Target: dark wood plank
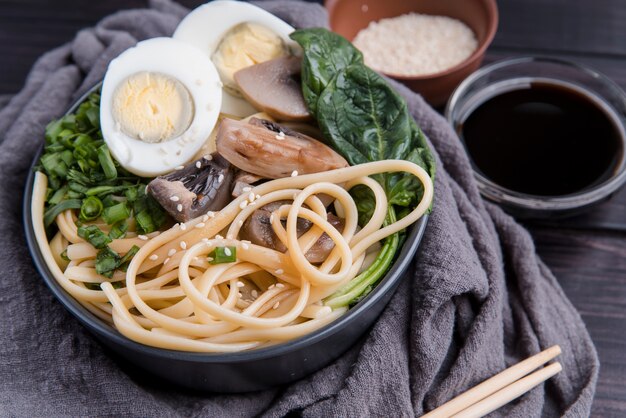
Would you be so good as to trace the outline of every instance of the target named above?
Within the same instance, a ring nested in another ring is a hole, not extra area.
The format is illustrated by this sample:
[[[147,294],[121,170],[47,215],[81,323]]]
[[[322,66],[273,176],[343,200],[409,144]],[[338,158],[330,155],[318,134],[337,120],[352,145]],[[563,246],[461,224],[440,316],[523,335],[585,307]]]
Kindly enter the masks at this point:
[[[586,231],[539,227],[532,227],[531,232],[535,240],[537,250],[541,257],[550,267],[570,299],[579,311],[589,330],[601,360],[600,374],[592,411],[594,416],[603,417],[626,417],[626,343],[626,248],[625,244],[626,236],[622,233]]]
[[[499,3],[500,19],[500,26],[494,42],[495,46],[508,48],[509,50],[533,48],[547,53],[556,52],[568,52],[586,55],[626,55],[626,44],[623,37],[626,32],[626,2],[619,0],[507,0]]]

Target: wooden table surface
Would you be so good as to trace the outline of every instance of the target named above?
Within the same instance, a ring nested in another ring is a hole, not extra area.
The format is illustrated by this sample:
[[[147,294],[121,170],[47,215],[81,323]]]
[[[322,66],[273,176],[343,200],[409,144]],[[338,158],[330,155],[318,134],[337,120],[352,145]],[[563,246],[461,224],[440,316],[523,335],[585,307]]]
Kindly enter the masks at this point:
[[[550,224],[527,224],[535,239],[538,253],[554,272],[568,296],[580,312],[596,345],[602,363],[592,415],[626,417],[626,187],[611,199],[589,214],[575,218]],[[532,54],[550,55],[571,59],[594,66],[626,88],[626,2],[617,0],[507,0],[500,2],[500,25],[495,39],[487,54],[486,62],[508,57]],[[0,0],[0,95],[14,94],[19,90],[31,65],[39,54],[72,39],[77,30],[95,23],[99,18],[119,9],[145,6],[146,0],[118,0],[100,1],[78,0]],[[181,0],[187,6],[194,6],[204,1]]]

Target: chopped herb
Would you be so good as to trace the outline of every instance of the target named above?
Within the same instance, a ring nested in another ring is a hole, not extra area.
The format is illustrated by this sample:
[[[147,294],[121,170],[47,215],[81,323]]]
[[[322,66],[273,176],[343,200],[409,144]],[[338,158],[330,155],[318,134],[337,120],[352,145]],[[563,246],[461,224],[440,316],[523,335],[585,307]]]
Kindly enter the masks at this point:
[[[124,220],[128,219],[130,216],[130,210],[127,204],[122,202],[112,206],[108,207],[104,209],[102,213],[102,217],[106,223],[111,225]]]
[[[236,252],[236,247],[232,246],[226,247],[217,247],[209,254],[210,260],[211,258],[210,264],[214,264],[231,263],[237,261]]]
[[[108,278],[112,277],[115,270],[120,264],[121,259],[118,253],[111,249],[108,245],[97,253],[96,260],[95,268],[97,273],[104,276]]]
[[[128,229],[128,224],[124,220],[113,225],[109,233],[109,237],[112,239],[120,239],[124,237],[125,236]]]
[[[102,214],[103,210],[103,205],[100,199],[94,196],[90,196],[83,200],[80,210],[80,218],[85,221],[91,221],[96,219]]]
[[[82,226],[78,228],[78,233],[79,237],[83,238],[96,248],[101,249],[105,248],[112,240],[108,235],[103,232],[95,225],[91,225],[86,227]]]
[[[60,257],[65,261],[69,261],[67,262],[71,261],[67,255],[67,248],[62,252],[61,251]]]

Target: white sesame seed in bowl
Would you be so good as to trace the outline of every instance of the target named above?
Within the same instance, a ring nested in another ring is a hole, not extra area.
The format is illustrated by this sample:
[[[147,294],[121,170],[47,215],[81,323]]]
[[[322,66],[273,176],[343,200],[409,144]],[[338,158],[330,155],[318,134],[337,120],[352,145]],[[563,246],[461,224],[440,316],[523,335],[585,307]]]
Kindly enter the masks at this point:
[[[328,12],[331,29],[356,45],[364,54],[364,61],[372,68],[404,84],[412,90],[422,95],[427,102],[435,107],[444,105],[454,90],[465,78],[478,69],[495,34],[498,24],[498,13],[496,0],[443,1],[439,0],[325,0],[324,4]]]

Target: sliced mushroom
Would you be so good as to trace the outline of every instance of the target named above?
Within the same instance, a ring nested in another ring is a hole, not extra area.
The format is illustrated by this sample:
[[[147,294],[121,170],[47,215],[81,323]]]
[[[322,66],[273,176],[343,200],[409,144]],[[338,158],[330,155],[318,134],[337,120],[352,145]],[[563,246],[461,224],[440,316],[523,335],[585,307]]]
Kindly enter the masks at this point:
[[[283,204],[288,204],[288,201],[279,201],[267,205],[254,211],[241,228],[240,233],[241,238],[252,242],[252,243],[276,250],[284,253],[287,249],[283,243],[278,239],[271,225],[270,219],[271,213]],[[306,252],[305,256],[310,263],[320,263],[324,261],[332,250],[335,244],[327,234],[323,233],[314,245]],[[310,221],[298,217],[297,224],[297,236],[300,237],[311,228],[312,224]],[[328,212],[327,217],[328,221],[339,231],[343,231],[344,225],[344,220]]]
[[[300,76],[301,68],[301,57],[288,56],[274,59],[239,70],[234,75],[234,79],[245,98],[256,108],[279,120],[298,121],[308,120],[311,116],[305,103],[301,88]]]
[[[333,150],[319,141],[266,120],[253,118],[247,123],[225,118],[219,125],[216,139],[217,151],[232,164],[241,169],[265,178],[280,178],[300,174],[307,174],[326,171],[348,166],[346,160]]]
[[[184,222],[204,214],[209,211],[217,211],[225,207],[231,200],[230,194],[234,176],[235,169],[228,161],[217,154],[213,154],[213,158],[209,160],[204,158],[194,161],[181,169],[155,179],[148,184],[148,191],[171,216],[180,222]]]

